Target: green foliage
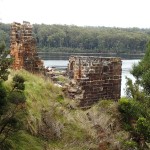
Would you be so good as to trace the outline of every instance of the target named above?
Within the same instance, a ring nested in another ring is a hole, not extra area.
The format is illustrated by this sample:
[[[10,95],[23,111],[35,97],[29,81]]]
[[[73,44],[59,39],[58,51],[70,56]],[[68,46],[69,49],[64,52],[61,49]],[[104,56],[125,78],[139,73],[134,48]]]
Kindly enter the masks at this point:
[[[12,103],[17,105],[25,103],[26,99],[25,95],[23,91],[25,89],[25,85],[24,84],[25,80],[22,76],[18,75],[15,75],[13,78],[13,85],[12,90],[8,95],[8,101]]]
[[[129,129],[132,134],[134,140],[138,142],[142,150],[146,146],[146,142],[149,143],[150,141],[150,68],[150,42],[147,43],[146,53],[143,59],[136,65],[134,65],[131,71],[131,73],[136,79],[135,83],[133,83],[131,79],[127,78],[127,85],[126,83],[127,88],[126,90],[128,98],[121,100],[123,99],[120,100],[119,105],[119,109],[124,119],[127,128],[125,129]],[[144,143],[140,145],[141,142],[143,142]]]
[[[102,100],[99,102],[99,106],[102,108],[107,109],[105,108],[110,108],[110,105],[113,103],[112,100]]]
[[[1,81],[0,83],[0,107],[1,107],[5,104],[6,100],[6,90]]]
[[[57,25],[47,25],[41,24],[43,25],[35,25],[33,26],[34,34],[37,40],[38,47],[42,48],[44,52],[45,51],[55,51],[63,49],[65,49],[61,51],[69,52],[73,52],[74,49],[76,53],[77,52],[114,52],[118,53],[121,52],[126,51],[126,53],[130,53],[134,51],[142,51],[145,49],[145,45],[149,39],[149,35],[146,32],[139,29],[126,29],[116,28],[94,27],[79,27],[75,26]],[[53,49],[56,48],[56,50]],[[66,49],[69,48],[68,50]]]
[[[17,105],[25,103],[26,99],[26,98],[23,92],[21,91],[15,91],[11,92],[8,96],[8,101],[12,103]]]
[[[148,42],[147,45],[146,52],[144,57],[138,64],[133,67],[131,72],[133,76],[135,76],[137,80],[137,82],[140,81],[138,84],[143,87],[146,92],[149,93],[150,91],[150,79],[149,81],[150,77],[149,79],[150,75],[150,68],[149,70],[150,66],[150,42]]]
[[[123,144],[123,149],[126,150],[137,150],[138,145],[135,141],[129,140],[131,141],[124,141]]]
[[[23,118],[21,117],[25,117],[26,113],[25,102],[26,102],[26,98],[24,94],[24,79],[20,76],[14,76],[12,85],[11,90],[7,89],[7,93],[2,80],[0,83],[0,94],[1,92],[0,99],[1,97],[0,101],[1,105],[0,106],[1,109],[0,114],[0,149],[10,149],[12,148],[12,144],[10,144],[8,139],[16,132],[20,130],[23,126]]]
[[[144,101],[145,97],[145,93],[141,90],[140,83],[142,82],[137,79],[137,80],[134,84],[131,79],[126,77],[127,82],[126,83],[126,96],[129,98],[133,98],[135,100],[140,101]]]
[[[82,140],[83,142],[86,138],[87,139],[91,137],[87,135],[86,130],[82,129],[75,124],[73,123],[69,123],[71,124],[66,124],[64,131],[63,135],[64,134],[66,134],[65,138],[67,138],[64,140],[69,141],[71,141],[75,139],[78,140]]]
[[[0,44],[0,54],[2,54],[4,49],[5,49],[6,45],[4,41],[3,40]]]
[[[13,81],[19,83],[24,83],[25,81],[25,80],[22,76],[18,75],[16,75],[13,77]]]
[[[125,122],[129,123],[132,119],[137,119],[140,115],[141,117],[142,109],[138,109],[141,108],[140,104],[136,101],[132,99],[129,99],[123,98],[121,99],[120,99],[118,108],[119,110],[122,114]]]
[[[5,42],[3,41],[1,42],[0,40],[0,80],[7,80],[8,78],[9,73],[8,69],[11,63],[11,59],[7,58],[6,58],[8,53],[5,49]]]
[[[22,130],[21,131],[15,132],[12,136],[7,139],[6,138],[5,146],[4,144],[1,148],[1,150],[44,150],[44,141],[43,143],[42,139],[36,137],[31,135],[28,133]]]
[[[1,150],[13,150],[14,149],[13,145],[13,141],[6,139],[5,143],[1,144],[0,146]],[[1,137],[0,139],[1,141]]]
[[[96,147],[96,142],[97,138],[95,135],[94,128],[91,128],[91,124],[88,124],[89,120],[87,119],[85,111],[79,110],[81,109],[76,109],[75,101],[70,100],[65,98],[60,88],[56,86],[50,81],[28,72],[24,70],[16,71],[11,72],[11,75],[17,74],[23,76],[25,80],[25,92],[27,104],[27,108],[28,114],[26,124],[28,131],[34,135],[38,137],[42,134],[42,137],[48,141],[44,142],[47,143],[48,147],[47,149],[55,149],[62,150],[71,149],[69,150],[76,149],[86,149]],[[22,142],[25,140],[21,138]],[[43,139],[40,140],[43,141]]]
[[[135,64],[132,66],[132,70],[129,72],[138,80],[139,80],[143,72],[143,68],[144,69],[141,63],[137,64]]]
[[[146,107],[148,106],[144,104],[145,102],[146,101],[140,102],[133,99],[122,98],[119,102],[119,104],[118,108],[123,118],[123,126],[125,130],[130,132],[136,144],[138,142],[139,146],[143,148],[143,145],[140,145],[139,141],[144,139],[144,141],[149,143],[150,141],[150,123],[149,118],[150,118],[148,110],[150,109]],[[137,146],[132,143],[128,142],[123,145],[126,147],[131,146],[136,147]]]
[[[25,80],[22,76],[18,75],[16,75],[13,77],[13,81],[14,85],[13,84],[14,88],[14,89],[19,90],[24,90],[25,89],[25,85],[24,84]]]
[[[75,53],[82,52],[114,52],[119,54],[122,53],[133,53],[138,52],[138,53],[146,51],[145,50],[145,46],[147,42],[150,38],[149,29],[127,28],[122,28],[94,27],[80,27],[72,25],[71,26],[67,25],[56,25],[34,24],[33,27],[33,36],[35,37],[39,51],[48,52],[59,52],[57,51],[66,52],[77,52]],[[9,42],[10,24],[1,24],[0,29],[0,42],[1,40],[1,36],[3,41],[5,41],[7,49],[9,46]]]
[[[150,120],[148,120],[148,118],[141,117],[137,120],[136,129],[137,132],[141,137],[145,137],[144,138],[148,143],[150,143]]]
[[[149,142],[150,130],[150,122],[146,119],[149,119],[150,117],[148,104],[147,106],[146,101],[148,100],[141,101],[133,100],[135,99],[121,98],[119,102],[118,108],[123,118],[123,126],[126,131],[130,131],[131,132],[134,139],[139,139],[144,136],[144,140],[147,142]],[[145,133],[144,131],[145,129]]]
[[[150,94],[150,69],[148,69],[142,76],[142,85],[147,93]]]
[[[7,103],[7,98],[6,100],[7,93],[5,88],[3,84],[2,83],[1,81],[0,83],[0,115],[2,115],[4,111],[4,107],[5,107]]]

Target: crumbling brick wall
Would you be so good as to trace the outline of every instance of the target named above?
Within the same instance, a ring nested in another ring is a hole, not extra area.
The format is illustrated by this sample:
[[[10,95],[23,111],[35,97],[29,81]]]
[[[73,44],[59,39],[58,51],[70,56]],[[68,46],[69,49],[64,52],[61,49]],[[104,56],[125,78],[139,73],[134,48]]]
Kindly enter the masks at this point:
[[[100,100],[112,100],[116,101],[120,98],[121,88],[121,69],[122,63],[120,58],[107,58],[97,57],[75,56],[71,56],[69,59],[68,72],[69,77],[72,79],[70,83],[66,88],[64,91],[68,97],[78,100],[81,107],[87,107]]]
[[[17,70],[22,68],[32,72],[39,71],[42,67],[43,69],[43,63],[38,56],[37,52],[36,51],[36,44],[35,40],[32,35],[32,26],[29,22],[25,22],[24,20],[23,24],[17,23],[16,22],[12,23],[11,27],[10,42],[10,53],[14,60],[13,61],[13,69]]]

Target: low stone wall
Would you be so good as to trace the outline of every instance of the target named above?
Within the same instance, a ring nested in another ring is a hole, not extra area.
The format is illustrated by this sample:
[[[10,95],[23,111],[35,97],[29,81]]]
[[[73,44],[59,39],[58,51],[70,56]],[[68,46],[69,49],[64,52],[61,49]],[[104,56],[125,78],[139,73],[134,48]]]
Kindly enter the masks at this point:
[[[122,63],[120,58],[107,58],[97,57],[75,56],[71,56],[69,59],[68,72],[68,76],[72,79],[69,85],[65,88],[65,92],[67,96],[73,99],[75,99],[79,101],[79,106],[82,107],[88,107],[100,100],[106,100],[110,99],[116,101],[120,98],[121,88],[121,74],[122,70],[121,69]]]

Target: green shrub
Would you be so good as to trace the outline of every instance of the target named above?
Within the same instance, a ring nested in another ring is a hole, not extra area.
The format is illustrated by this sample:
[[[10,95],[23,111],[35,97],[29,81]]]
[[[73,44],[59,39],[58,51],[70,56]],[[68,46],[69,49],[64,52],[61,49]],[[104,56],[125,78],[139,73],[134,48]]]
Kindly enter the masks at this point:
[[[3,114],[5,110],[5,106],[7,105],[7,98],[6,100],[7,93],[5,88],[1,82],[0,83],[0,115],[2,115]]]
[[[143,67],[141,63],[137,64],[134,64],[131,71],[130,72],[135,78],[136,76],[136,78],[138,81],[141,76],[143,72]]]
[[[6,94],[7,96],[6,90],[0,81],[0,106],[1,108],[4,104],[5,106],[6,100]]]
[[[123,116],[124,121],[127,122],[128,122],[132,119],[137,119],[141,114],[141,110],[139,110],[140,106],[140,104],[136,101],[132,99],[129,99],[124,98],[120,99],[118,108],[121,113]]]
[[[143,74],[142,79],[143,77],[142,84],[147,93],[150,94],[150,69],[148,70]]]
[[[123,125],[124,130],[129,131],[131,131],[133,129],[131,125],[131,124],[124,122]]]
[[[128,150],[137,150],[137,145],[138,147],[137,143],[131,140],[129,141],[124,141],[123,144],[123,149]]]
[[[127,78],[126,89],[126,93],[128,98],[133,98],[131,99],[127,99],[125,98],[120,100],[119,103],[119,111],[120,111],[122,115],[124,120],[125,128],[126,129],[130,130],[131,136],[132,134],[133,139],[139,142],[139,146],[143,149],[143,144],[149,143],[150,143],[150,42],[147,43],[146,53],[145,55],[138,64],[133,66],[131,72],[131,73],[136,79],[137,80],[133,83],[131,79]],[[141,142],[144,143],[140,145]],[[142,142],[144,141],[145,143]],[[129,144],[131,143],[126,143]]]
[[[17,105],[23,103],[25,103],[26,99],[26,98],[23,92],[21,91],[12,91],[9,95],[8,97],[8,101],[12,103]]]
[[[3,150],[14,150],[15,149],[13,141],[12,141],[8,139],[7,140],[6,138],[5,143],[3,143],[0,145],[0,149]],[[1,142],[1,137],[0,140]]]
[[[15,75],[13,78],[14,86],[13,84],[14,88],[15,89],[20,90],[24,90],[25,89],[25,85],[24,84],[25,80],[22,76],[18,75]]]
[[[44,150],[44,142],[39,138],[35,137],[24,131],[17,131],[19,132],[15,132],[12,136],[7,139],[6,140],[5,144],[3,144],[3,148],[2,146],[1,150]]]
[[[141,117],[137,120],[136,129],[137,133],[139,133],[141,137],[145,137],[144,138],[149,144],[150,140],[150,121],[147,119],[143,117]]]
[[[16,75],[13,77],[13,81],[21,83],[24,83],[25,79],[21,76],[20,75]]]

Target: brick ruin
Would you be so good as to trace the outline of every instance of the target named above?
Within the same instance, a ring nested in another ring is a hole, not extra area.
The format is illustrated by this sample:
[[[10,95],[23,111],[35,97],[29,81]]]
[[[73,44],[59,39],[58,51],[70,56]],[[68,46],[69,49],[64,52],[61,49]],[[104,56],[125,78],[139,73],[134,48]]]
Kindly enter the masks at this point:
[[[120,58],[107,58],[97,57],[75,56],[71,56],[69,59],[68,72],[69,77],[72,79],[69,85],[67,85],[64,89],[65,94],[70,98],[75,99],[79,102],[79,106],[85,108],[83,107],[88,107],[100,100],[112,100],[116,101],[120,98],[121,88],[121,69],[122,63]]]
[[[25,69],[32,72],[36,72],[42,69],[43,67],[43,63],[38,56],[37,52],[36,51],[36,44],[35,40],[32,35],[32,26],[29,22],[25,22],[24,20],[23,24],[17,23],[16,22],[12,23],[11,27],[10,42],[10,53],[13,59],[13,66],[12,64],[13,69],[17,70],[20,69]]]
[[[71,80],[70,84],[69,84],[64,88],[64,92],[70,99],[75,99],[79,102],[79,106],[83,108],[87,108],[96,102],[100,100],[106,100],[110,99],[116,101],[120,98],[121,88],[121,69],[122,63],[120,58],[109,58],[80,56],[71,56],[69,59],[68,71],[68,75]],[[44,68],[43,63],[38,56],[36,49],[36,44],[35,40],[32,35],[32,25],[28,22],[23,22],[23,24],[18,23],[14,22],[11,27],[10,46],[11,51],[10,54],[14,58],[13,65],[13,69],[25,69],[29,71],[34,72],[40,71]]]

